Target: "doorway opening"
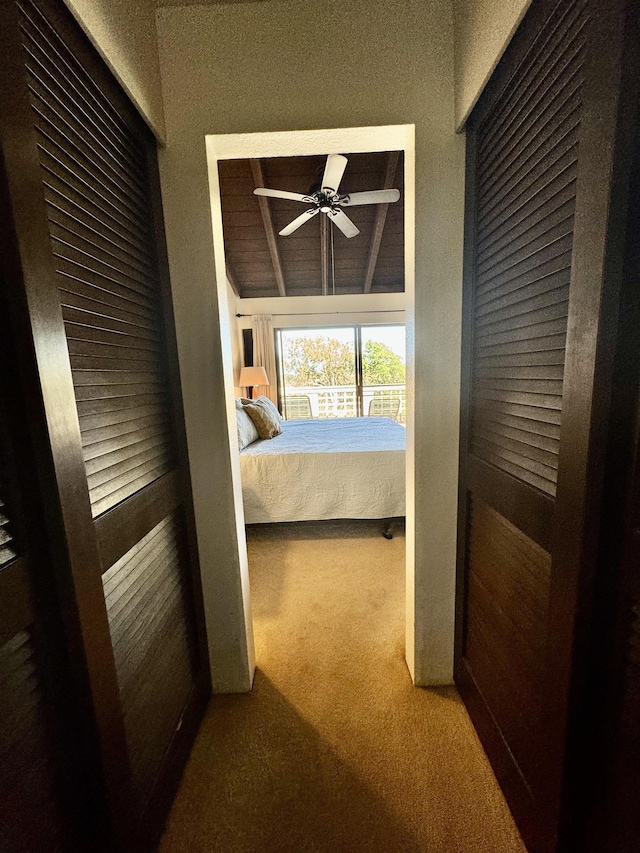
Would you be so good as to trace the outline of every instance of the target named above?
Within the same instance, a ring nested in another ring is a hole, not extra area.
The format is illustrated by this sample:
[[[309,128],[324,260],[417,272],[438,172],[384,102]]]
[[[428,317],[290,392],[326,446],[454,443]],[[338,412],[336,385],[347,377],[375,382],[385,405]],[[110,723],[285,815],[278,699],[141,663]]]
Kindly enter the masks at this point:
[[[341,334],[353,334],[354,377],[352,395],[355,415],[367,415],[371,407],[388,406],[395,386],[400,386],[395,397],[400,400],[394,420],[406,424],[406,466],[404,480],[412,483],[414,452],[413,400],[415,245],[415,154],[413,125],[210,136],[206,137],[217,286],[222,332],[228,355],[224,365],[232,474],[237,520],[238,551],[246,565],[247,548],[234,400],[242,392],[236,387],[237,372],[234,368],[234,349],[240,351],[239,341],[247,320],[238,324],[230,300],[229,282],[233,285],[233,273],[225,248],[221,194],[220,165],[225,162],[248,159],[253,163],[268,158],[326,156],[332,154],[364,154],[372,152],[401,152],[404,164],[404,182],[401,205],[404,218],[404,242],[403,247],[404,291],[395,295],[393,314],[405,324],[395,323],[397,329],[406,326],[405,381],[386,383],[372,380],[364,365],[363,346],[370,350],[376,343],[376,328],[390,327],[390,313],[376,304],[376,293],[370,293],[366,313],[370,315],[371,325],[362,323],[361,311],[354,309],[353,300],[347,292],[330,295],[285,295],[281,290],[282,316],[292,317],[287,329],[276,326],[281,355],[293,324],[300,326],[301,318],[294,309],[301,307],[300,300],[305,302],[303,314],[313,313],[315,331],[340,325]],[[414,678],[413,635],[415,623],[414,585],[415,559],[413,548],[406,547],[406,587],[407,665]],[[300,401],[287,401],[287,397],[311,397],[313,392],[306,394],[289,394],[284,364],[281,356],[279,386],[283,415]],[[412,491],[407,490],[405,513],[408,544],[414,541],[415,512]],[[264,310],[262,297],[247,299],[247,313],[260,313]]]

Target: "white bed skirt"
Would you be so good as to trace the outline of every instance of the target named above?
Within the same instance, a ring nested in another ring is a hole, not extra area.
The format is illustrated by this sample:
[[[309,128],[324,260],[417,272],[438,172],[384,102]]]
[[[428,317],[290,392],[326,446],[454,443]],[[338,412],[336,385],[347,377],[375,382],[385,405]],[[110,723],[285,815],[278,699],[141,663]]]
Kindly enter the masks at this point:
[[[271,440],[258,441],[244,449],[240,456],[245,518],[246,524],[347,518],[371,519],[401,516],[405,515],[405,428],[387,418],[362,417],[325,420],[304,420],[283,422],[283,434]]]

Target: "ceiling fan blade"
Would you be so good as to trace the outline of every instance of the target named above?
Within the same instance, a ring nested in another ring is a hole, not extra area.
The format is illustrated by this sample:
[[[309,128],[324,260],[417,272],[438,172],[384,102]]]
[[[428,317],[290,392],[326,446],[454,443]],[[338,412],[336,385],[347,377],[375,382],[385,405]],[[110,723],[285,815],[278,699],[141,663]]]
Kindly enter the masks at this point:
[[[334,209],[327,214],[330,218],[346,237],[350,238],[360,233],[359,229],[355,225],[343,211]]]
[[[321,187],[323,191],[329,190],[336,193],[347,165],[347,158],[337,153],[328,155]]]
[[[288,236],[296,230],[302,225],[317,214],[319,213],[319,208],[315,207],[306,211],[295,219],[278,233],[282,236]]]
[[[347,206],[362,205],[382,203],[392,203],[398,201],[400,197],[400,192],[396,189],[386,189],[373,191],[351,193],[339,201],[340,206]]]
[[[306,195],[292,192],[259,187],[253,190],[254,195],[292,200],[307,203],[308,203],[314,200]]]

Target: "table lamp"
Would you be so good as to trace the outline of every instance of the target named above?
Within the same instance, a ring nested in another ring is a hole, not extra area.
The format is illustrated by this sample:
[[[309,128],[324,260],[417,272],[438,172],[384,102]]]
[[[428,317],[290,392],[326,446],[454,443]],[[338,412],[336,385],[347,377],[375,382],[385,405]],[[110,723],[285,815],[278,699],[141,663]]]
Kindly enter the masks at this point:
[[[266,386],[270,385],[265,369],[261,366],[241,367],[238,383],[239,387],[246,387],[249,399],[253,399],[254,388],[260,385]]]

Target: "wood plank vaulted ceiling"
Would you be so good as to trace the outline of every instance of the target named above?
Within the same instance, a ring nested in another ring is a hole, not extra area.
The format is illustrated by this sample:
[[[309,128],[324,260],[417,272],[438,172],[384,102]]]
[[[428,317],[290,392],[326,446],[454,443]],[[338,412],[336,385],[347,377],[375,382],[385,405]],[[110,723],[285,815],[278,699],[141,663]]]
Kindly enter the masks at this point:
[[[396,203],[346,207],[345,211],[361,233],[348,239],[320,213],[289,236],[279,236],[278,232],[306,209],[300,202],[271,198],[260,198],[252,192],[258,185],[305,194],[321,178],[327,156],[288,157],[253,160],[227,160],[219,162],[223,228],[228,277],[236,294],[243,298],[334,294],[330,246],[330,226],[333,230],[335,294],[404,292],[404,249],[403,152],[378,152],[362,154],[347,154],[348,164],[339,188],[340,194],[394,187],[401,191],[401,199]]]

